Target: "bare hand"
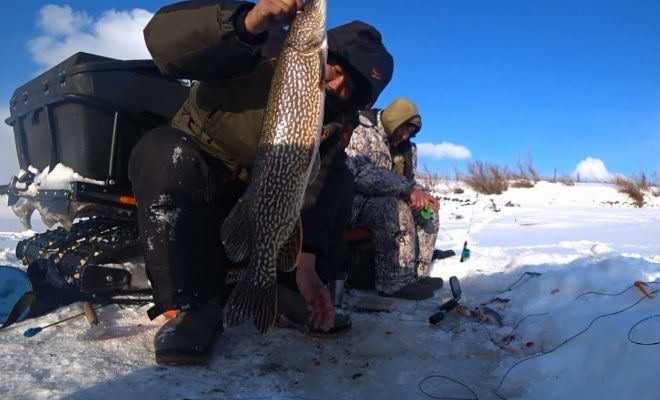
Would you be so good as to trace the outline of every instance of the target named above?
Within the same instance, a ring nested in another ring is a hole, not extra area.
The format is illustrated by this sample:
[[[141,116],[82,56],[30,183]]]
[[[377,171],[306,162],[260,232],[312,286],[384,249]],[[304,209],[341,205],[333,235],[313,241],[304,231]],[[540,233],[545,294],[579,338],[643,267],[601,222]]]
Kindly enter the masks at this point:
[[[329,330],[334,324],[334,307],[331,301],[329,292],[318,276],[315,269],[316,255],[309,253],[302,253],[300,265],[298,265],[296,272],[296,281],[299,289],[305,301],[310,315],[309,320],[315,329],[321,328],[325,331]]]
[[[428,194],[429,198],[429,203],[433,206],[434,212],[436,212],[437,213],[439,209],[439,205],[440,205],[438,201],[435,197],[430,194]]]
[[[409,201],[410,205],[413,210],[418,211],[428,208],[430,204],[436,213],[439,208],[439,204],[436,198],[430,194],[426,192],[422,191],[417,188],[413,187],[409,193]]]
[[[302,0],[261,0],[245,15],[245,27],[248,32],[253,35],[257,35],[267,30],[284,26],[291,22],[297,11],[304,9]]]

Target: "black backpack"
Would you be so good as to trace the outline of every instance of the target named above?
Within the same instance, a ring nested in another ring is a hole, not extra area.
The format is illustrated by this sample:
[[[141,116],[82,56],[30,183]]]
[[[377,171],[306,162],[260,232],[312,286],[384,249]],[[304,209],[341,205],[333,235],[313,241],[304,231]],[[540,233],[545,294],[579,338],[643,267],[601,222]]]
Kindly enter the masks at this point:
[[[1,329],[26,319],[43,315],[58,308],[78,301],[89,300],[89,295],[82,294],[79,288],[66,282],[53,263],[48,260],[39,259],[29,264],[27,271],[12,266],[0,266],[0,317]]]

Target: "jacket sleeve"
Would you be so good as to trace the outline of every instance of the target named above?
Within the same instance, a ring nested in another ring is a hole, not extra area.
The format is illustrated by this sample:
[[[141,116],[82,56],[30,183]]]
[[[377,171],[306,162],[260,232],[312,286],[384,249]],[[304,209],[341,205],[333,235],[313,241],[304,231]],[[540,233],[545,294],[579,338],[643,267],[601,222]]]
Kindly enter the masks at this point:
[[[366,196],[393,196],[402,197],[406,196],[414,184],[403,176],[397,174],[386,168],[378,166],[380,157],[386,157],[386,155],[379,154],[380,150],[378,144],[379,138],[376,132],[377,127],[371,127],[363,125],[359,125],[355,130],[346,151],[348,155],[347,164],[350,171],[354,175],[355,191]]]
[[[425,185],[417,180],[416,177],[417,166],[418,162],[417,155],[417,147],[415,143],[411,143],[411,149],[412,157],[411,155],[412,171],[412,180],[414,183],[414,187],[415,187],[419,190],[424,191],[428,191]]]
[[[184,78],[196,80],[222,80],[229,79],[252,69],[262,58],[262,48],[270,35],[266,32],[255,37],[247,32],[244,25],[244,16],[255,5],[247,2],[204,2],[192,1],[178,3],[162,8],[155,14],[144,29],[145,42],[154,61],[164,75],[175,78]]]

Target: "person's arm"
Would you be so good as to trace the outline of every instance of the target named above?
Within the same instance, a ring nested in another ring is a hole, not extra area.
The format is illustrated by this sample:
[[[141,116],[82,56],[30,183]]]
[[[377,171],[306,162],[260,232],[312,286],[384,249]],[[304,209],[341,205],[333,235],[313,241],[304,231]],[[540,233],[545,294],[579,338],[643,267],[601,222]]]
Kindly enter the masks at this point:
[[[310,320],[315,327],[324,327],[328,329],[334,325],[334,308],[328,291],[323,285],[316,267],[317,257],[333,257],[328,253],[332,241],[344,241],[344,229],[337,229],[338,225],[347,226],[350,218],[350,206],[353,192],[352,177],[345,164],[345,155],[342,150],[334,147],[335,140],[323,143],[320,150],[321,156],[321,166],[318,177],[312,182],[305,194],[305,199],[301,215],[303,230],[303,250],[301,262],[296,272],[296,280],[299,289],[305,300],[310,313]],[[348,203],[348,207],[341,206]]]
[[[387,157],[387,155],[381,153],[379,144],[380,139],[375,130],[378,128],[359,125],[355,130],[353,134],[349,145],[346,150],[348,156],[347,165],[354,177],[355,187],[356,192],[368,196],[396,196],[407,199],[407,195],[414,186],[414,182],[401,175],[398,175],[386,168],[378,166],[378,157]]]
[[[316,254],[302,252],[301,259],[296,271],[296,282],[301,294],[305,300],[307,308],[309,312],[309,320],[314,328],[320,328],[326,331],[330,329],[334,324],[334,307],[330,298],[329,292],[319,277],[315,269],[316,265]]]
[[[198,80],[226,80],[251,70],[263,57],[263,49],[269,37],[268,30],[281,27],[290,21],[298,7],[302,7],[301,0],[261,0],[257,5],[247,2],[235,2],[227,1],[202,3],[198,2],[183,2],[164,7],[155,14],[144,29],[145,42],[154,61],[164,75],[175,78],[184,78]]]
[[[423,185],[415,180],[415,175],[417,164],[417,149],[415,144],[411,142],[411,149],[410,147],[411,154],[412,174],[412,178],[415,183],[409,194],[409,202],[413,210],[420,210],[425,209],[430,205],[432,206],[435,212],[437,212],[439,208],[439,203],[435,197],[429,193],[428,189]]]

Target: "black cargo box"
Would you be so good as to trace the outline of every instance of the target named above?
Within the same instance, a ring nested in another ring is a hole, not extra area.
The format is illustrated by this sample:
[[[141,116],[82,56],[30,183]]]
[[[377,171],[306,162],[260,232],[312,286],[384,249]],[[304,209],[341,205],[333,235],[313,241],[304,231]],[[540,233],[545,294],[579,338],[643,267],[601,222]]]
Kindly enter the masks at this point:
[[[18,158],[20,167],[25,170],[31,165],[41,170],[62,163],[85,177],[129,188],[126,169],[131,148],[144,133],[153,127],[167,123],[187,97],[189,88],[178,81],[164,78],[151,60],[138,60],[122,61],[86,53],[77,53],[69,58],[17,89],[10,100],[10,116],[5,122],[13,127]]]

